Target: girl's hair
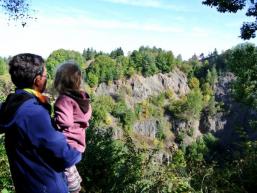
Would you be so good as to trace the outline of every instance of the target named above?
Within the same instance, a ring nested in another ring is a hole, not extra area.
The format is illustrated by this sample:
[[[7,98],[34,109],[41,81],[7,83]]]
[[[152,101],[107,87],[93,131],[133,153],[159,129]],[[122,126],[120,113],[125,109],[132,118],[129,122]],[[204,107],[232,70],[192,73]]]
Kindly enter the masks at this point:
[[[63,93],[69,91],[80,91],[81,87],[82,79],[82,73],[80,67],[73,61],[67,61],[59,66],[56,72],[54,83],[54,86],[56,90],[60,93]]]

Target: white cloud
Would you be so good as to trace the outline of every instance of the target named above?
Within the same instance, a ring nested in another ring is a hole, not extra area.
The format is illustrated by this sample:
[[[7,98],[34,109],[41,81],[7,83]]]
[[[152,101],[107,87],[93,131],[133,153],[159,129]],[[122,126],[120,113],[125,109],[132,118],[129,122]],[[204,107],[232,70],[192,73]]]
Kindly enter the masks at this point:
[[[0,49],[0,55],[5,56],[13,55],[22,52],[33,52],[47,57],[53,50],[61,48],[76,50],[82,52],[83,48],[92,47],[98,50],[109,52],[114,49],[121,46],[126,51],[132,51],[143,45],[153,45],[159,42],[155,40],[161,41],[158,34],[178,34],[183,32],[183,29],[179,27],[166,26],[156,23],[124,22],[117,20],[102,20],[81,16],[76,18],[68,17],[53,18],[44,16],[40,16],[36,22],[30,24],[24,28],[20,26],[13,26],[15,25],[8,26],[5,21],[0,19],[0,42],[1,40]]]
[[[39,15],[37,21],[29,24],[24,29],[20,26],[8,26],[6,20],[0,16],[0,56],[8,56],[23,52],[31,52],[39,54],[46,57],[54,50],[61,48],[67,49],[71,49],[82,52],[83,48],[92,47],[99,51],[109,52],[118,47],[122,47],[125,52],[132,51],[142,46],[155,46],[167,50],[171,50],[175,55],[182,54],[183,58],[187,59],[195,53],[199,54],[203,52],[207,54],[217,48],[218,50],[230,48],[240,42],[239,38],[224,33],[217,29],[215,30],[202,26],[182,26],[183,22],[166,22],[150,21],[152,20],[138,21],[130,20],[124,21],[116,19],[97,19],[81,11],[72,10],[78,14],[68,14],[65,12],[59,13],[54,16]],[[184,19],[181,16],[176,18]],[[111,2],[116,0],[107,0]],[[143,1],[137,1],[142,3]]]
[[[164,9],[179,11],[191,11],[191,10],[181,6],[175,5],[170,3],[164,2],[160,0],[101,0],[103,1],[112,3],[128,5],[134,6],[145,7],[155,8]]]
[[[72,17],[69,17],[65,16],[67,17],[57,18],[49,18],[45,17],[40,20],[40,21],[43,25],[47,26],[47,25],[58,29],[63,28],[60,26],[66,26],[70,30],[73,28],[79,30],[88,29],[109,30],[131,30],[151,32],[170,33],[180,33],[184,31],[185,30],[181,27],[177,25],[176,26],[172,26],[162,25],[158,23],[144,22],[129,21],[111,20],[98,19],[87,17],[81,16],[76,18]]]
[[[213,32],[208,29],[202,27],[198,27],[196,26],[192,28],[188,33],[190,33],[191,36],[195,38],[203,39],[204,38],[208,38],[212,36],[213,34]]]

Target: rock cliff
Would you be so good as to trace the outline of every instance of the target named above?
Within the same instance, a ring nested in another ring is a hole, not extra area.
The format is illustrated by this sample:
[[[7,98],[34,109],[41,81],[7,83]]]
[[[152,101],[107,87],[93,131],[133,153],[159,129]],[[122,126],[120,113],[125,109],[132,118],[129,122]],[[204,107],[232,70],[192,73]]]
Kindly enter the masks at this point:
[[[167,138],[173,142],[167,142],[166,145],[171,146],[175,139],[179,137],[179,133],[183,132],[183,144],[189,144],[198,137],[205,133],[211,132],[225,143],[230,143],[238,139],[238,130],[236,129],[242,128],[249,133],[250,133],[253,138],[257,136],[255,132],[250,129],[249,120],[253,120],[257,118],[257,113],[250,109],[244,105],[239,103],[234,100],[231,91],[231,83],[236,79],[232,73],[225,73],[219,77],[214,89],[216,102],[219,103],[222,108],[212,117],[206,114],[204,110],[203,111],[200,119],[198,120],[185,121],[177,120],[173,117],[165,115],[163,118],[164,122],[168,123],[166,127],[174,134]],[[176,69],[172,72],[165,74],[159,74],[149,77],[145,77],[138,75],[136,75],[129,79],[125,80],[118,80],[110,84],[103,83],[99,85],[95,92],[96,95],[111,95],[114,99],[122,94],[125,98],[127,104],[131,107],[137,103],[139,103],[151,96],[157,95],[167,90],[171,90],[173,92],[173,96],[175,100],[185,96],[190,90],[187,83],[188,81],[186,75],[178,69]],[[134,121],[133,130],[136,134],[154,140],[157,136],[159,120],[155,118],[151,118],[147,119]]]

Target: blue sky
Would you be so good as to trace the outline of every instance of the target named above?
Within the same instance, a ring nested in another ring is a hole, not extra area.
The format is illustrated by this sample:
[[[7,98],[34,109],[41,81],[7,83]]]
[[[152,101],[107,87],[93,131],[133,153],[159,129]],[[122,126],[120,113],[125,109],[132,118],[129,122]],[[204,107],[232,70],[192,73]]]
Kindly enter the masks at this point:
[[[242,11],[236,14],[222,14],[217,12],[215,8],[208,7],[201,4],[201,0],[54,0],[40,0],[42,1],[31,0],[31,7],[36,10],[34,16],[38,18],[36,21],[30,21],[24,29],[20,25],[13,22],[8,24],[6,16],[0,13],[0,56],[8,56],[23,52],[30,52],[42,55],[46,59],[52,51],[61,48],[82,52],[84,48],[92,47],[98,51],[110,52],[116,48],[122,47],[125,53],[136,50],[141,46],[154,46],[167,50],[171,50],[176,57],[180,53],[184,59],[188,59],[194,54],[200,55],[202,52],[206,55],[216,48],[220,52],[230,48],[244,41],[239,38],[241,24],[245,21],[249,21]],[[251,42],[256,44],[257,39],[252,39]]]

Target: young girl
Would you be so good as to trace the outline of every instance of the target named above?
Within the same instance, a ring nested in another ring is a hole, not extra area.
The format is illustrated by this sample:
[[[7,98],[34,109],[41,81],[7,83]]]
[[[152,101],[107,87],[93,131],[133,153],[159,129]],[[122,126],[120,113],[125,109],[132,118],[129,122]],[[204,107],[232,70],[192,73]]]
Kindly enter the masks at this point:
[[[89,97],[87,93],[81,90],[82,78],[82,73],[79,67],[76,63],[72,62],[66,62],[61,65],[57,70],[54,82],[54,88],[58,91],[59,95],[55,103],[54,108],[54,119],[57,126],[65,135],[69,144],[80,152],[82,153],[85,151],[86,141],[85,143],[86,137],[85,130],[89,125],[88,121],[91,117],[92,111],[89,101]],[[66,169],[65,174],[67,177],[69,189],[69,192],[74,193],[79,192],[81,188],[80,184],[82,180],[77,170],[75,165],[71,167]]]

